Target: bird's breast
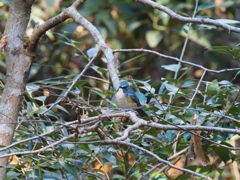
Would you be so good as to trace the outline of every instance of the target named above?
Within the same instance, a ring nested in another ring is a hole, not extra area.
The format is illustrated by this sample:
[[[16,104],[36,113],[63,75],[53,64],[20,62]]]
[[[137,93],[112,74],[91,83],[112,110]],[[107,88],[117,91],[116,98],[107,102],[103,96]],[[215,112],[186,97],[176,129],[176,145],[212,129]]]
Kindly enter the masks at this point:
[[[120,89],[116,92],[118,93],[115,93],[114,98],[116,105],[120,108],[130,108],[137,107],[137,104],[129,97],[125,94],[121,88],[118,88]]]

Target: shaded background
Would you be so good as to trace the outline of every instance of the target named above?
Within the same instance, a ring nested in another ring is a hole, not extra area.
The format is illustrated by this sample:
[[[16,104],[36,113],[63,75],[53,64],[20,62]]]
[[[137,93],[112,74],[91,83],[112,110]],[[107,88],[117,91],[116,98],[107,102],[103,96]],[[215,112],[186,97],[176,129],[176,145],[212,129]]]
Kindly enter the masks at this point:
[[[107,1],[91,0],[84,3],[78,11],[95,25],[111,48],[122,48],[126,49],[130,48],[142,48],[151,49],[170,56],[180,57],[183,45],[186,35],[187,25],[171,18],[166,14],[141,3],[128,0],[121,0]],[[87,62],[77,48],[86,54],[87,50],[94,47],[94,40],[83,27],[69,21],[50,30],[42,40],[38,47],[38,53],[35,59],[29,81],[34,81],[74,73],[79,73]],[[212,46],[227,46],[234,49],[239,42],[240,36],[236,33],[230,33],[226,30],[218,29],[196,25],[193,25],[190,38],[183,59],[192,62],[203,65],[205,67],[215,70],[227,68],[239,67],[239,58],[235,59],[229,55],[218,53],[209,52],[205,53],[207,49]],[[120,71],[136,67],[140,68],[126,73],[131,75],[136,79],[151,79],[152,82],[159,81],[161,77],[172,77],[172,73],[160,67],[164,64],[174,64],[177,62],[161,59],[153,55],[148,54],[137,58],[121,67]],[[73,1],[49,0],[38,0],[35,4],[26,38],[31,32],[36,23],[41,23],[59,13],[66,7],[70,5]],[[214,19],[218,19],[222,18],[227,19],[240,20],[240,1],[226,1],[216,0],[214,1],[201,1],[198,3],[214,3],[223,5],[197,12],[197,16],[207,16]],[[195,1],[175,1],[165,0],[158,2],[176,12],[190,16],[192,16],[195,4]],[[0,32],[3,33],[4,25],[7,16],[9,0],[0,1],[0,15],[1,21],[0,28]],[[231,80],[234,75],[232,72],[218,75],[208,73],[206,77],[209,80],[216,78]],[[118,53],[119,61],[123,62],[139,55],[139,53]],[[199,78],[202,72],[195,68],[191,68],[186,74],[186,78]],[[5,74],[5,65],[3,57],[1,57],[1,72]],[[95,61],[95,65],[101,67],[105,68],[106,64],[102,61]],[[68,45],[69,41],[75,41],[76,48]],[[88,71],[88,75],[96,76],[96,72],[92,72]],[[232,24],[238,26],[240,24]],[[239,83],[238,79],[235,83]]]

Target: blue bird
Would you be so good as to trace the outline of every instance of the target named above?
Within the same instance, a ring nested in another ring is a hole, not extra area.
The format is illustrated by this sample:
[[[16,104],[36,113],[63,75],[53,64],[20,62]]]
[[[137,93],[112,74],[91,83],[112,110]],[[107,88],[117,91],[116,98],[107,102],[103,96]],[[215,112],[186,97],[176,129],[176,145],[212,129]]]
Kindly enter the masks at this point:
[[[124,81],[122,81],[121,80],[120,85],[115,94],[114,97],[115,102],[118,108],[135,108],[137,112],[138,112],[140,116],[145,117],[143,116],[148,116],[141,108],[137,108],[136,107],[141,107],[141,105],[138,98],[137,97],[134,90],[129,86],[128,82]]]

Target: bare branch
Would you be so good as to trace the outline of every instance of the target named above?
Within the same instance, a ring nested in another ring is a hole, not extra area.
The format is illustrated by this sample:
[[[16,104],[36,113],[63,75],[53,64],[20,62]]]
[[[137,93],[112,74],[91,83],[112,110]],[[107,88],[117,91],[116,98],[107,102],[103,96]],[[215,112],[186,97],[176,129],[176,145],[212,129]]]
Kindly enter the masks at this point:
[[[32,53],[34,52],[41,37],[46,31],[54,27],[63,22],[67,19],[70,18],[63,12],[58,15],[48,20],[43,24],[38,24],[36,25],[32,34],[27,42],[26,49],[27,53]]]
[[[198,90],[200,86],[200,84],[201,84],[206,73],[206,71],[204,71],[198,83],[196,89],[195,87],[195,91],[191,99],[189,104],[185,110],[186,110],[186,109],[191,107],[195,97],[198,92]],[[185,114],[185,111],[184,112]]]
[[[95,26],[92,25],[88,20],[78,13],[74,7],[69,7],[64,11],[69,17],[73,18],[76,22],[80,24],[90,32],[95,40],[100,49],[104,54],[107,60],[107,64],[109,72],[113,85],[114,89],[117,89],[119,85],[119,79],[117,75],[117,70],[115,66],[115,57],[114,57],[112,49],[107,46],[100,33]]]
[[[214,25],[218,27],[220,27],[229,31],[230,32],[236,32],[240,33],[240,28],[237,28],[224,23],[221,23],[216,20],[213,20],[209,18],[197,18],[185,17],[178,14],[177,14],[170,9],[153,1],[149,0],[136,0],[138,1],[153,7],[154,8],[164,12],[168,14],[171,18],[176,19],[183,22],[194,23],[205,24]]]
[[[39,41],[42,35],[48,30],[58,25],[63,22],[67,19],[69,18],[69,16],[63,12],[48,20],[44,23],[42,24],[38,24],[36,25],[32,34],[27,42],[26,49],[26,53],[33,53],[35,51],[37,44]],[[76,0],[71,6],[76,8],[81,4],[85,2],[87,0]]]
[[[200,65],[193,63],[185,61],[182,60],[176,57],[174,57],[162,54],[152,50],[144,49],[116,49],[112,51],[115,52],[144,52],[154,54],[162,58],[167,59],[173,60],[179,62],[184,63],[182,64],[187,64],[192,66],[197,67],[207,72],[217,73],[218,74],[226,72],[235,71],[239,71],[240,69],[240,68],[223,69],[221,70],[214,70],[208,69],[204,67],[201,65]]]
[[[78,0],[76,1],[71,5],[76,8],[81,4],[87,1],[88,0]]]

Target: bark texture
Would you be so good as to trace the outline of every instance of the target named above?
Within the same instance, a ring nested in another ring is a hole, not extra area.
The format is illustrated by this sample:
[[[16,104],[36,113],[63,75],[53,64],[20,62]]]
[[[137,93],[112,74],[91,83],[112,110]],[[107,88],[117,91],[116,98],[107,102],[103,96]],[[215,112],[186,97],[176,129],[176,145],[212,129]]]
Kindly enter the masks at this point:
[[[34,0],[12,0],[11,4],[8,18],[4,33],[7,37],[7,44],[5,47],[5,58],[7,66],[6,81],[5,87],[2,96],[0,103],[0,145],[6,146],[12,143],[12,139],[14,134],[15,128],[15,124],[11,124],[11,122],[16,122],[18,116],[20,104],[23,92],[24,92],[27,79],[32,60],[32,56],[30,56],[30,53],[27,53],[24,48],[24,37],[28,22],[30,17],[31,11],[31,7]],[[6,175],[6,168],[0,168],[0,180],[2,180]],[[0,166],[5,166],[8,162],[8,158],[0,158]]]

